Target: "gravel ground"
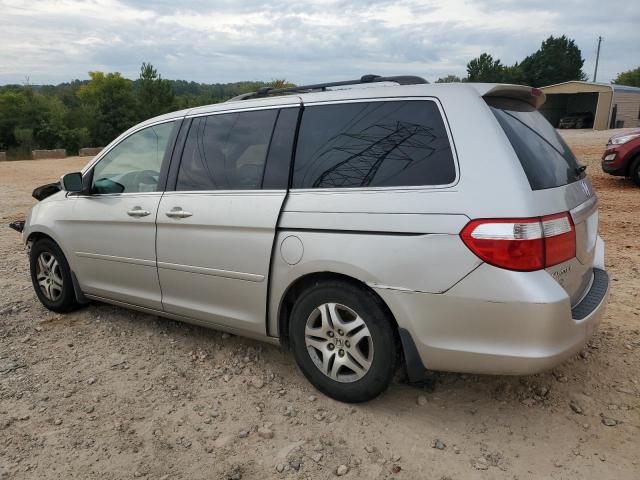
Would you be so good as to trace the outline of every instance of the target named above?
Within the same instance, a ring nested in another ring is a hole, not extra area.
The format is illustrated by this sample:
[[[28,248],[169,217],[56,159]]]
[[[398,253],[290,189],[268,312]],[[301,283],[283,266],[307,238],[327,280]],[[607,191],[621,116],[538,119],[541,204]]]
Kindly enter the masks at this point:
[[[507,377],[434,373],[432,386],[420,388],[397,382],[381,398],[357,407],[338,403],[316,392],[296,369],[293,359],[276,347],[99,303],[63,317],[41,308],[32,290],[24,248],[17,234],[4,226],[12,219],[22,217],[33,203],[31,188],[55,179],[63,172],[80,168],[88,158],[0,163],[0,479],[90,478],[207,479],[309,479],[332,478],[466,479],[591,478],[640,479],[640,272],[640,190],[623,179],[602,175],[598,161],[609,132],[563,132],[588,169],[601,200],[600,231],[607,244],[606,262],[612,279],[612,296],[603,326],[581,353],[549,372],[535,376]]]

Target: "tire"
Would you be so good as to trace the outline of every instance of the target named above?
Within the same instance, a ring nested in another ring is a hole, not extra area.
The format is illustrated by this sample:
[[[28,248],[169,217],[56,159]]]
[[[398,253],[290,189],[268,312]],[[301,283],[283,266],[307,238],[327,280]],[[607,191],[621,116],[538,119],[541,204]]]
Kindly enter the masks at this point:
[[[304,375],[317,389],[326,395],[342,402],[355,403],[367,401],[376,397],[388,387],[395,372],[397,361],[397,341],[391,319],[381,302],[372,292],[347,282],[329,281],[314,285],[300,295],[292,308],[289,326],[289,339],[296,362]]]
[[[629,170],[629,175],[632,180],[636,185],[640,187],[640,156],[638,156],[633,162]]]
[[[32,246],[30,253],[30,270],[33,287],[38,298],[45,308],[58,313],[64,313],[74,310],[80,306],[76,299],[69,265],[62,251],[54,241],[47,238],[37,240]]]

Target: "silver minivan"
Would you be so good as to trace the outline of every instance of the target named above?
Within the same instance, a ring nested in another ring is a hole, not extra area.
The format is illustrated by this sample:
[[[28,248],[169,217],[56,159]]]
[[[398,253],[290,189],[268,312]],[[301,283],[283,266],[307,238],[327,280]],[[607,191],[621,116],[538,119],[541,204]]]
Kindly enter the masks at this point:
[[[542,91],[523,86],[471,83],[430,85],[418,77],[364,77],[358,80],[282,89],[263,89],[223,103],[176,112],[145,121],[119,136],[80,172],[64,175],[58,185],[43,186],[33,193],[40,200],[27,217],[22,236],[30,248],[31,275],[37,297],[50,311],[67,312],[93,299],[267,341],[291,350],[303,374],[322,392],[343,402],[370,400],[385,389],[397,368],[403,365],[411,381],[423,378],[426,369],[493,374],[527,374],[550,368],[581,349],[601,321],[610,285],[604,267],[604,243],[598,235],[598,201],[584,170],[559,135],[537,110],[545,102]]]

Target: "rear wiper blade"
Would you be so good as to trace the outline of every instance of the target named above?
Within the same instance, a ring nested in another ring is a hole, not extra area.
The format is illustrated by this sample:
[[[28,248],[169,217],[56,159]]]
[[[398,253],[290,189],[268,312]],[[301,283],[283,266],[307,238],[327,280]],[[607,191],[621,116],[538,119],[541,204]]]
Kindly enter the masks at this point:
[[[580,165],[574,169],[575,173],[579,175],[580,174],[584,172],[587,168],[587,165]]]

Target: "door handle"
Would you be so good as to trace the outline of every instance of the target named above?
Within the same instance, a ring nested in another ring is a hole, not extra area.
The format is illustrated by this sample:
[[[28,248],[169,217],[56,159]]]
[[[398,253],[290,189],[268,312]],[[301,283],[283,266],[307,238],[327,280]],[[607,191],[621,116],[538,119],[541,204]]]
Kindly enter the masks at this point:
[[[139,206],[138,206],[131,208],[133,209],[126,211],[129,216],[138,218],[143,217],[150,215],[150,213],[148,210],[144,210]]]
[[[166,212],[166,216],[172,218],[179,218],[177,219],[185,218],[189,217],[193,215],[191,212],[185,211],[180,207],[174,207],[168,212]]]

